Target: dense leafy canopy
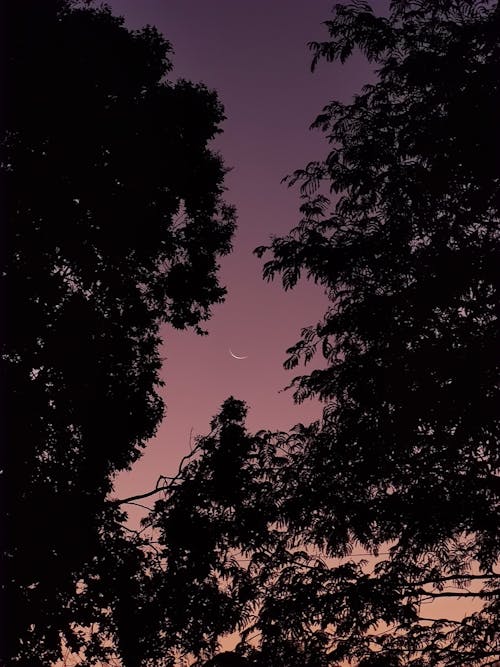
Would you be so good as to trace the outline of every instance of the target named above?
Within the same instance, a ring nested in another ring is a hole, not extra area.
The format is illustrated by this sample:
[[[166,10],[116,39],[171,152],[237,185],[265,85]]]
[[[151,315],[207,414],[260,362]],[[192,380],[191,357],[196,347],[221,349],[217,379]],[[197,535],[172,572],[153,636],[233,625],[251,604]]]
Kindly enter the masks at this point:
[[[3,607],[8,608],[0,661],[17,658],[27,665],[47,664],[58,652],[60,631],[69,632],[71,623],[97,619],[74,592],[78,581],[106,567],[125,579],[114,559],[140,571],[138,553],[111,528],[121,516],[116,507],[105,503],[115,472],[128,469],[156,428],[164,409],[157,393],[161,361],[158,352],[160,323],[199,329],[212,304],[222,301],[225,291],[217,279],[217,257],[229,252],[235,214],[222,200],[224,168],[221,158],[208,146],[224,117],[217,95],[201,85],[168,82],[170,44],[152,27],[130,32],[106,7],[63,0],[5,2],[8,39],[4,49],[6,69],[1,141],[1,171],[4,214],[2,272],[2,320],[7,322],[2,342],[2,371],[7,393],[5,440],[1,463],[3,548],[1,566]],[[112,605],[111,586],[97,592],[92,604],[101,610]]]
[[[231,398],[226,401],[208,436],[200,439],[178,476],[163,486],[164,498],[156,503],[154,511],[145,521],[143,529],[154,527],[158,561],[162,563],[152,587],[167,611],[151,636],[158,638],[160,628],[166,629],[162,651],[167,662],[180,652],[205,657],[213,652],[222,636],[238,631],[241,640],[233,653],[222,653],[221,667],[288,665],[319,667],[343,665],[347,659],[362,667],[413,665],[487,665],[497,660],[498,573],[478,562],[476,534],[471,531],[454,532],[453,522],[447,536],[437,533],[423,541],[415,515],[423,522],[428,508],[419,505],[385,509],[371,486],[363,491],[359,477],[355,493],[348,487],[355,474],[344,477],[345,468],[337,467],[337,443],[331,439],[333,426],[327,410],[321,423],[296,427],[289,433],[262,431],[251,436],[244,428],[245,404]],[[381,525],[400,522],[412,540],[400,535],[377,537],[372,524],[376,509]],[[442,600],[460,605],[443,613]],[[386,494],[397,498],[399,491]]]
[[[295,173],[290,182],[302,184],[302,219],[296,228],[257,253],[272,252],[264,275],[281,275],[285,289],[293,287],[303,272],[325,287],[332,304],[319,323],[304,330],[287,363],[291,368],[321,352],[327,367],[295,379],[297,400],[316,395],[326,403],[322,421],[284,433],[245,431],[246,405],[230,397],[172,480],[160,476],[157,488],[143,495],[160,497],[137,532],[120,527],[121,509],[140,498],[104,500],[114,471],[129,466],[161,414],[156,400],[158,321],[195,325],[222,294],[215,277],[215,256],[227,250],[233,219],[220,202],[222,165],[205,147],[222,117],[214,96],[198,86],[159,84],[166,67],[166,45],[153,30],[130,34],[105,10],[83,10],[64,4],[46,22],[65,49],[64,66],[81,77],[50,89],[58,109],[71,102],[71,124],[53,123],[51,114],[37,116],[45,132],[10,131],[4,138],[4,177],[11,180],[12,258],[7,273],[22,309],[5,356],[13,389],[11,478],[27,480],[15,500],[21,527],[8,555],[20,568],[17,627],[26,664],[46,663],[54,654],[61,630],[70,649],[84,648],[88,663],[118,655],[124,667],[169,665],[182,657],[209,661],[210,667],[332,667],[350,661],[360,667],[479,667],[500,660],[496,620],[499,612],[498,391],[494,344],[497,332],[500,169],[496,125],[500,99],[500,8],[493,0],[392,0],[388,17],[377,17],[365,1],[336,5],[326,42],[313,44],[314,61],[345,59],[358,47],[377,68],[378,77],[349,104],[329,103],[314,125],[325,132],[331,148],[326,159]],[[79,56],[88,21],[104,30],[100,48],[119,40],[98,62],[110,63],[109,77],[85,79]],[[240,640],[234,652],[218,653],[220,638],[236,631]],[[125,62],[139,70],[138,78],[117,76]],[[28,91],[46,91],[31,68]],[[99,141],[80,141],[73,120]],[[452,600],[457,609],[444,611],[440,603]]]
[[[192,600],[197,610],[186,605],[184,622],[196,650],[200,647],[197,623],[214,635],[222,618],[230,632],[236,612],[244,636],[239,651],[263,665],[343,664],[346,659],[361,665],[466,666],[492,664],[500,658],[497,626],[499,606],[498,367],[497,363],[500,172],[497,123],[500,106],[500,9],[497,2],[448,0],[393,0],[388,17],[376,17],[368,3],[360,0],[336,6],[327,41],[313,44],[314,62],[347,58],[358,47],[377,68],[377,79],[348,104],[330,103],[313,124],[325,132],[331,147],[326,159],[295,173],[290,182],[301,183],[303,220],[290,234],[257,251],[273,253],[265,268],[265,277],[281,275],[285,289],[293,287],[303,272],[325,287],[332,304],[319,323],[304,330],[301,340],[289,350],[288,368],[321,352],[327,367],[295,379],[296,399],[318,396],[326,405],[322,422],[284,434],[260,433],[248,439],[241,422],[229,417],[227,404],[220,416],[226,425],[216,445],[208,438],[203,458],[186,469],[184,482],[166,506],[159,504],[157,524],[170,566],[166,576],[183,580],[184,599]],[[189,527],[190,538],[182,538],[179,526]]]

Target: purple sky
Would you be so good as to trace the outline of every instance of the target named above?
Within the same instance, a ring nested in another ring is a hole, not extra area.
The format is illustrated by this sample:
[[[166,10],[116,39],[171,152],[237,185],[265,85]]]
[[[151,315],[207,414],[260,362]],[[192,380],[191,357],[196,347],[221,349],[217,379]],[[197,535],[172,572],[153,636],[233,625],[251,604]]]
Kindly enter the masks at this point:
[[[222,261],[221,278],[229,290],[225,304],[215,307],[206,338],[165,327],[163,345],[166,412],[165,421],[132,472],[121,476],[117,485],[119,495],[142,492],[152,488],[159,474],[171,474],[189,447],[189,435],[208,433],[209,421],[229,394],[246,401],[250,407],[248,423],[249,430],[287,428],[300,421],[307,422],[320,416],[321,408],[315,401],[294,406],[291,392],[280,392],[299,371],[283,371],[286,348],[298,340],[301,328],[317,321],[325,310],[326,300],[318,286],[305,283],[286,294],[278,282],[266,284],[261,277],[262,262],[251,253],[256,246],[267,243],[271,234],[283,235],[298,222],[299,193],[280,183],[284,175],[327,153],[327,143],[321,134],[307,129],[323,106],[333,99],[348,100],[368,79],[367,63],[357,56],[343,66],[323,63],[312,75],[307,41],[327,39],[323,22],[331,16],[332,0],[108,0],[115,13],[125,16],[128,27],[134,28],[153,23],[171,41],[174,50],[172,79],[183,77],[216,89],[228,115],[221,135],[214,144],[231,170],[226,179],[226,199],[238,209],[238,227],[232,255]],[[248,359],[239,361],[230,357],[229,348]]]

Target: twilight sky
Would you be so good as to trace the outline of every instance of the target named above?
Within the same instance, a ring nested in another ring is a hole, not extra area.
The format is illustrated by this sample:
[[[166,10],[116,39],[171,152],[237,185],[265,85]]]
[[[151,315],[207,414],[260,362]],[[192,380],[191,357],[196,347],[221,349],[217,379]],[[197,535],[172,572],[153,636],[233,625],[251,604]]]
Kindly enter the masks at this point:
[[[348,100],[369,78],[369,67],[360,56],[343,65],[322,63],[314,74],[310,72],[310,55],[306,42],[328,38],[322,22],[330,17],[334,0],[108,0],[115,13],[125,16],[127,27],[136,28],[153,23],[172,43],[174,50],[172,79],[183,78],[201,82],[217,91],[228,116],[214,145],[231,169],[226,178],[226,200],[236,206],[239,215],[233,254],[221,261],[221,281],[229,289],[225,304],[214,307],[205,338],[186,331],[163,328],[164,396],[168,410],[159,431],[132,472],[118,478],[118,495],[140,493],[153,487],[159,474],[171,474],[189,448],[189,435],[209,433],[209,421],[229,394],[246,401],[250,407],[248,423],[249,430],[287,428],[298,422],[309,422],[322,414],[317,401],[294,406],[291,391],[279,392],[302,370],[284,371],[285,349],[298,340],[301,328],[317,321],[325,310],[326,299],[319,287],[305,282],[286,294],[279,282],[265,283],[261,276],[262,262],[251,253],[256,246],[267,243],[271,234],[283,235],[299,221],[299,193],[280,183],[283,176],[326,154],[327,144],[321,133],[307,129],[318,113],[332,99]],[[241,362],[230,357],[229,348],[236,354],[249,356]]]

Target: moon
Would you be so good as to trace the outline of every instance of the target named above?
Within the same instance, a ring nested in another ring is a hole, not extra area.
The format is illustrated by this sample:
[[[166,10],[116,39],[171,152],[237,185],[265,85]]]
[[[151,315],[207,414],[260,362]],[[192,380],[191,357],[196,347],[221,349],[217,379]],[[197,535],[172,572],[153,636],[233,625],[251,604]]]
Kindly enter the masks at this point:
[[[235,355],[229,348],[229,352],[231,356],[235,359],[242,360],[247,358],[247,356],[241,356]]]

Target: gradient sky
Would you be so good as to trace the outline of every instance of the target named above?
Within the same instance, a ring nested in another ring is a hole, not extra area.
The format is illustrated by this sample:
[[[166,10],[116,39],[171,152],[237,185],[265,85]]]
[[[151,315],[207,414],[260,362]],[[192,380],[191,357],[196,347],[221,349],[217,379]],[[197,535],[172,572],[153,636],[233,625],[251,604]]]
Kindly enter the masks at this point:
[[[295,406],[291,391],[280,392],[300,370],[284,371],[285,349],[298,340],[301,327],[315,323],[325,310],[326,299],[319,287],[304,281],[295,290],[285,293],[279,282],[266,283],[261,278],[262,262],[252,252],[256,246],[268,243],[270,235],[283,235],[299,221],[299,194],[280,182],[283,176],[326,154],[328,144],[320,133],[308,128],[323,106],[333,99],[348,100],[370,77],[369,65],[360,57],[354,57],[345,66],[324,63],[312,74],[307,41],[327,39],[327,30],[321,23],[330,17],[333,0],[108,0],[115,13],[124,16],[130,29],[153,23],[172,43],[174,50],[172,79],[181,78],[202,82],[217,91],[226,111],[223,134],[213,143],[231,169],[226,178],[226,200],[237,207],[239,221],[232,255],[222,260],[220,276],[229,293],[224,304],[214,307],[208,337],[164,327],[163,339],[166,418],[133,471],[119,477],[117,484],[118,495],[139,493],[153,488],[159,474],[171,475],[188,449],[190,436],[209,432],[209,421],[229,394],[249,403],[249,430],[288,428],[298,422],[309,422],[321,415],[321,406],[314,400]],[[249,357],[241,362],[230,357],[229,350]]]

